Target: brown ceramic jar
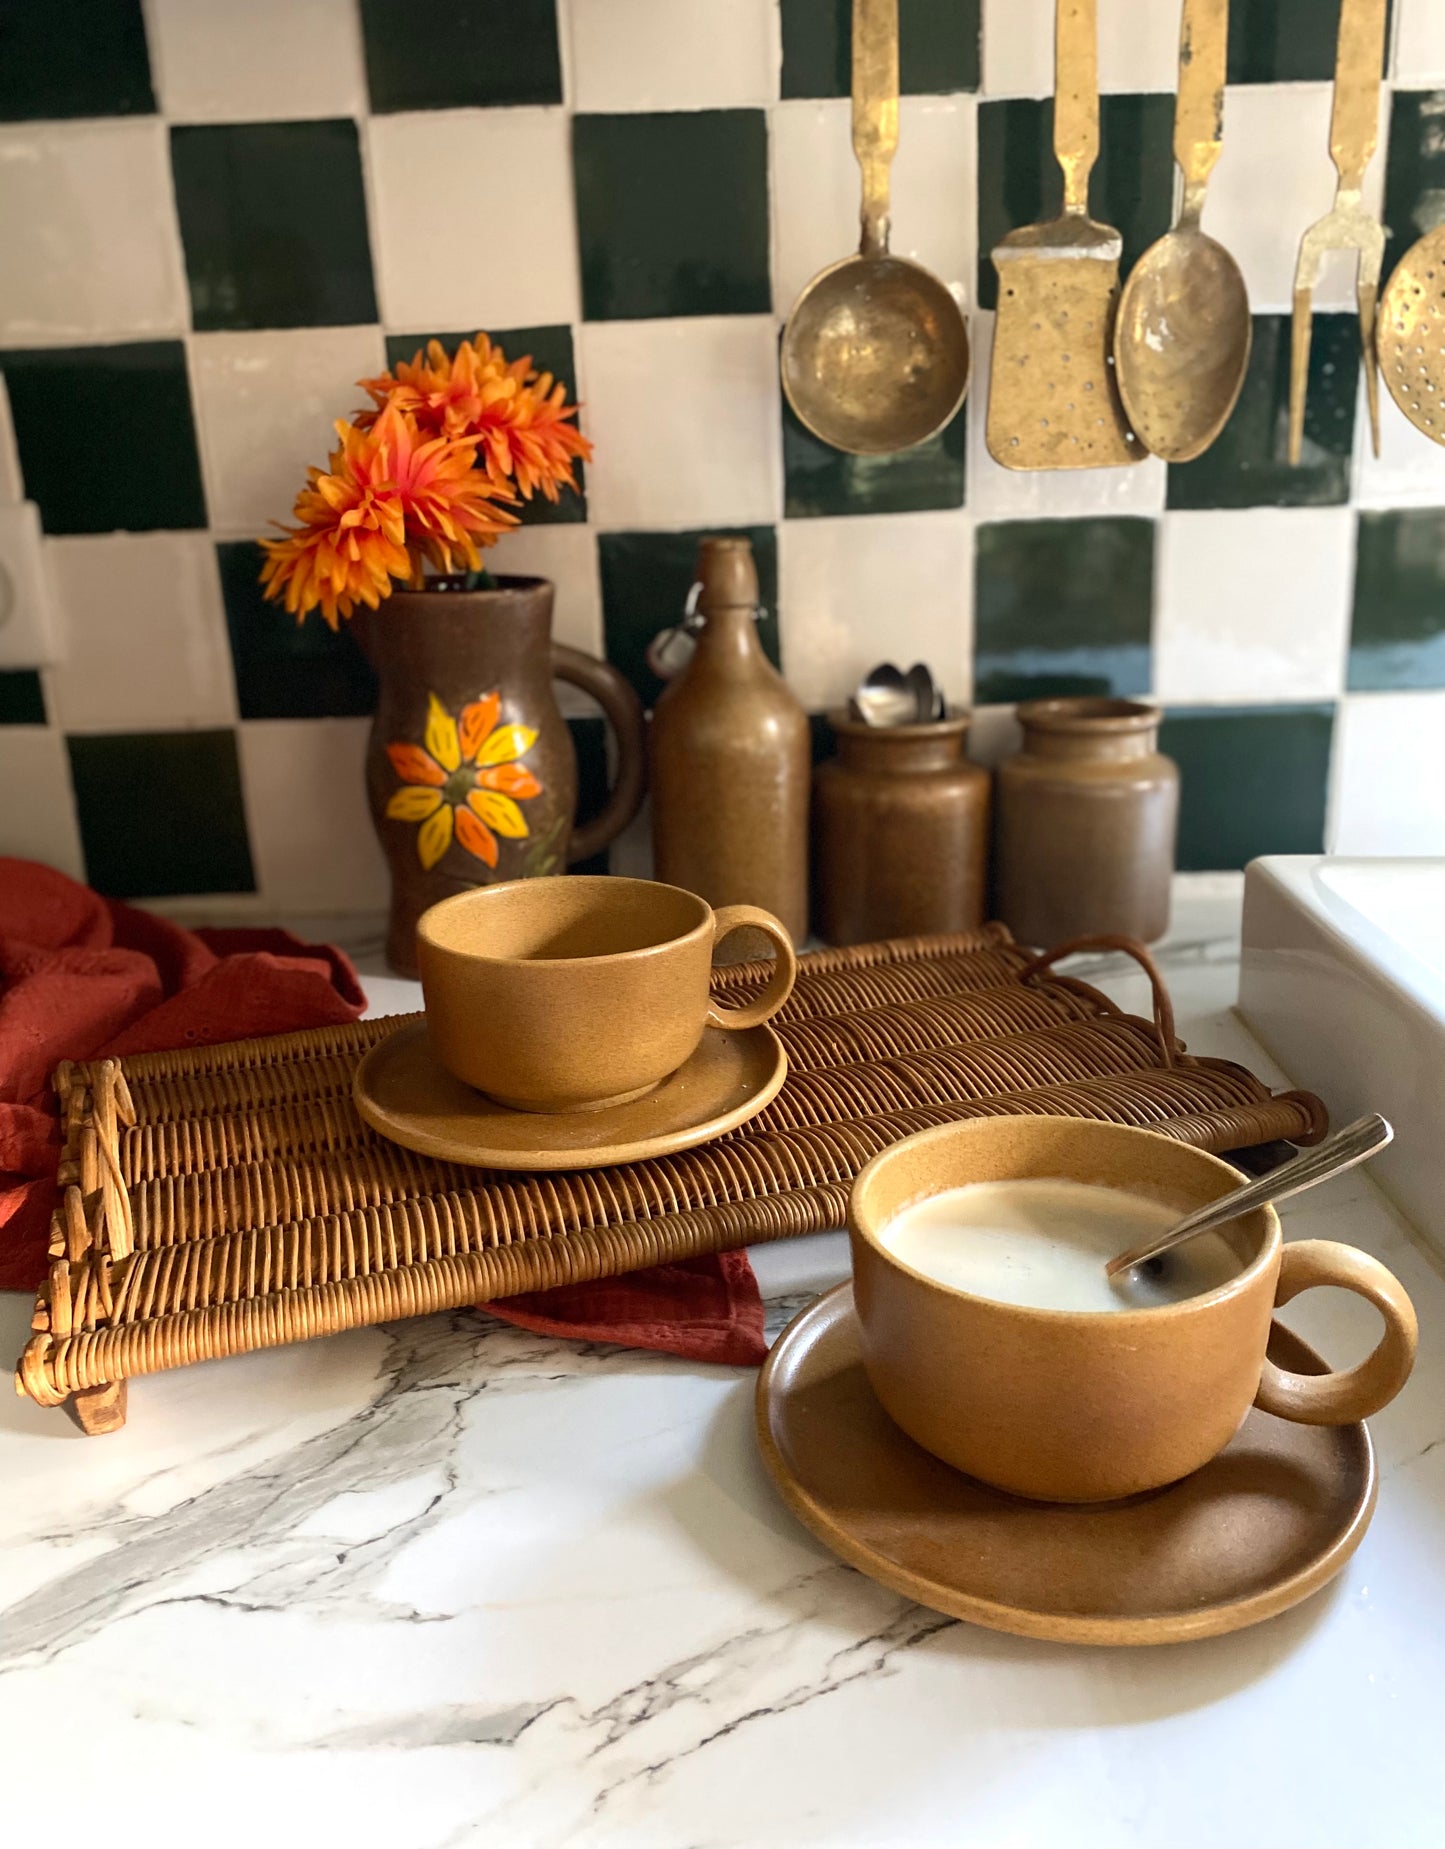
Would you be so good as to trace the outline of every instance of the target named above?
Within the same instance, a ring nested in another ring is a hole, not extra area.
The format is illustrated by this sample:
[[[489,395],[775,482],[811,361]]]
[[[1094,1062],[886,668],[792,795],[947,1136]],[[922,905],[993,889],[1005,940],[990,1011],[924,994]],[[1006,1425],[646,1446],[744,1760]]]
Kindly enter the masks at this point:
[[[777,916],[798,943],[807,936],[807,848],[811,745],[807,714],[765,654],[757,634],[758,580],[749,540],[737,537],[712,537],[702,540],[697,563],[699,630],[693,655],[659,697],[648,733],[655,877],[696,893],[714,907],[755,904]],[[728,940],[719,962],[766,954],[769,947],[759,934],[741,930]]]
[[[1075,698],[1028,702],[1017,709],[1025,735],[1022,750],[998,769],[998,911],[1020,942],[1045,947],[1082,934],[1121,933],[1154,942],[1168,929],[1178,810],[1178,767],[1156,749],[1161,712],[1149,703],[1107,698]]]
[[[989,773],[963,756],[969,717],[956,713],[934,723],[875,728],[836,712],[828,718],[838,743],[838,755],[815,771],[813,789],[815,928],[826,943],[846,945],[887,937],[970,929],[982,923],[985,913],[990,791]]]

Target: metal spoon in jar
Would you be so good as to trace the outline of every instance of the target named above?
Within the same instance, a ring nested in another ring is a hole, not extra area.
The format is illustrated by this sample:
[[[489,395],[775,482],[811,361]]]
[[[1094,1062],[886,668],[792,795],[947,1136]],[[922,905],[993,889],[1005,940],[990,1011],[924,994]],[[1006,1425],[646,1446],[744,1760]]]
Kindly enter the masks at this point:
[[[1200,1233],[1226,1223],[1254,1208],[1291,1197],[1353,1167],[1375,1155],[1393,1140],[1393,1128],[1384,1118],[1373,1113],[1358,1120],[1268,1174],[1247,1183],[1179,1220],[1174,1226],[1110,1260],[1104,1267],[1109,1278],[1156,1258]]]
[[[893,663],[882,663],[871,670],[850,697],[849,708],[851,717],[873,727],[890,727],[913,722],[916,709],[916,694],[901,671]]]

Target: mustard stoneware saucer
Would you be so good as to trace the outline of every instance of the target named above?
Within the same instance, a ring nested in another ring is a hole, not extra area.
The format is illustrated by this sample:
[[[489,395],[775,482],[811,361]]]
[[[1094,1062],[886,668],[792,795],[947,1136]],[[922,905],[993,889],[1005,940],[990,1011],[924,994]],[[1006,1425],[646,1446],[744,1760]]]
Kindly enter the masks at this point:
[[[690,1148],[715,1138],[752,1118],[777,1094],[787,1074],[787,1057],[781,1042],[767,1025],[736,1031],[705,1029],[696,1053],[654,1091],[628,1102],[596,1110],[543,1114],[512,1109],[495,1102],[451,1075],[433,1054],[424,1021],[398,1031],[376,1045],[356,1068],[352,1090],[358,1113],[371,1128],[392,1141],[429,1156],[467,1165],[531,1171],[565,1170],[625,1164]]]
[[[1165,1644],[1227,1633],[1278,1615],[1320,1589],[1343,1568],[1368,1527],[1377,1494],[1373,1450],[1365,1426],[1310,1427],[1251,1409],[1236,1436],[1212,1462],[1177,1484],[1120,1502],[1090,1505],[1034,1503],[988,1488],[922,1451],[891,1421],[872,1392],[862,1361],[850,1283],[842,1284],[809,1306],[784,1330],[763,1367],[756,1395],[757,1435],[763,1459],[786,1504],[813,1533],[852,1566],[924,1605],[991,1629],[1060,1642],[1118,1645]],[[1304,1343],[1276,1323],[1268,1352],[1279,1365],[1300,1373],[1323,1373],[1325,1364]]]

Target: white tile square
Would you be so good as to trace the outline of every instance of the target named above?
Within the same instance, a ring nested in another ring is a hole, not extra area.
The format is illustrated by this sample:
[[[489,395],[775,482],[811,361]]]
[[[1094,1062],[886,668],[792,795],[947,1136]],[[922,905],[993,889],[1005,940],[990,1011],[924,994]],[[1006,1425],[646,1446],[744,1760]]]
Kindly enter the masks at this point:
[[[977,705],[972,710],[967,741],[967,755],[991,770],[1020,750],[1023,743],[1023,730],[1017,719],[1017,706],[1010,704]]]
[[[385,369],[384,343],[379,327],[361,326],[193,334],[188,343],[202,465],[212,527],[227,537],[257,534],[271,521],[288,519],[309,465],[323,465],[337,441],[332,424],[369,402],[356,381]]]
[[[170,120],[182,122],[244,122],[352,116],[364,110],[366,94],[359,23],[354,0],[218,0],[146,0],[146,25],[153,77],[161,107]]]
[[[776,519],[781,507],[781,446],[776,327],[771,317],[732,316],[583,324],[579,331],[585,389],[587,431],[597,449],[588,471],[589,514],[600,529],[675,528],[763,523]]]
[[[389,880],[366,800],[364,760],[370,721],[365,718],[246,721],[239,728],[240,767],[258,888],[268,907],[306,911],[369,911],[388,903]]]
[[[1379,394],[1380,402],[1381,452],[1378,458],[1373,453],[1362,373],[1356,409],[1355,432],[1355,502],[1360,507],[1445,506],[1445,447],[1418,430],[1397,407],[1381,376]]]
[[[774,205],[774,308],[784,316],[803,287],[819,270],[856,250],[859,238],[860,177],[850,140],[850,105],[847,99],[789,101],[779,105],[772,117],[772,181]],[[908,97],[901,101],[899,146],[892,170],[892,250],[933,270],[965,303],[971,294],[976,245],[976,101],[971,97]]]
[[[1100,90],[1107,93],[1172,90],[1176,87],[1179,47],[1179,8],[1162,0],[1098,0],[1098,65]],[[987,96],[1048,96],[1054,89],[1054,0],[983,0],[983,93]]]
[[[982,92],[987,97],[1044,96],[1052,93],[1054,82],[1054,0],[982,0]]]
[[[385,324],[389,330],[488,329],[575,322],[581,315],[568,112],[558,107],[400,113],[370,118],[366,131],[377,286]]]
[[[54,662],[60,655],[61,638],[52,607],[38,508],[32,502],[0,505],[0,668],[36,667]]]
[[[1445,855],[1445,780],[1440,775],[1442,740],[1445,736],[1445,691],[1353,694],[1342,703],[1336,727],[1332,852],[1371,855]]]
[[[83,881],[85,872],[66,747],[62,734],[54,728],[5,726],[0,727],[0,788],[7,797],[0,805],[0,855],[32,859]]]
[[[1298,702],[1337,698],[1343,686],[1353,581],[1355,516],[1349,507],[1166,512],[1159,524],[1154,629],[1154,693],[1167,704]]]
[[[916,661],[927,662],[952,704],[967,705],[972,692],[972,527],[967,515],[950,511],[887,516],[809,519],[784,522],[779,532],[779,599],[783,669],[791,687],[810,710],[840,706],[867,671],[885,657],[906,668]]]
[[[689,110],[765,105],[778,97],[780,54],[776,7],[758,0],[570,0],[572,92],[575,109],[588,112]]]
[[[1397,88],[1416,88],[1445,81],[1445,9],[1438,0],[1395,0],[1396,20],[1393,77]]]
[[[605,654],[600,584],[595,538],[589,526],[580,524],[522,527],[509,531],[486,556],[487,565],[496,573],[545,577],[555,584],[553,636],[556,641],[601,657]]]
[[[1307,227],[1331,209],[1338,176],[1328,153],[1332,86],[1328,83],[1230,86],[1226,90],[1222,151],[1210,183],[1203,228],[1229,250],[1241,267],[1254,313],[1288,311],[1292,304],[1293,281],[1300,240]],[[1354,265],[1342,256],[1328,257],[1313,299],[1317,310],[1354,309]],[[1378,152],[1365,175],[1364,204],[1378,213],[1383,195],[1384,158]],[[1382,147],[1389,93],[1381,91]]]
[[[1147,456],[1142,462],[1114,468],[1046,471],[1012,471],[995,462],[986,445],[986,417],[995,315],[977,310],[971,317],[973,365],[968,426],[968,505],[978,521],[1022,518],[1067,517],[1110,514],[1151,516],[1163,510],[1167,483],[1167,466],[1157,458]]]
[[[122,337],[174,335],[188,325],[188,309],[165,126],[157,117],[7,124],[0,131],[0,342],[18,345],[76,343]]]
[[[214,546],[208,535],[196,533],[116,534],[52,538],[45,549],[52,595],[65,640],[64,660],[48,677],[55,721],[67,730],[108,732],[230,724],[236,716],[235,692]]]

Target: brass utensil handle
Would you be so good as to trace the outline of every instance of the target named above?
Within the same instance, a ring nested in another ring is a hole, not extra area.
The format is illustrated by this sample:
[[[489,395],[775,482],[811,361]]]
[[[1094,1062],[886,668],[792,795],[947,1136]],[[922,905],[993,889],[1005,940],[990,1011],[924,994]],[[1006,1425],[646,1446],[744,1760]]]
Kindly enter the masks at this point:
[[[1387,0],[1342,0],[1338,35],[1329,149],[1343,188],[1357,190],[1378,143],[1379,95],[1382,80]]]
[[[1056,0],[1054,150],[1064,178],[1064,209],[1071,213],[1086,213],[1089,177],[1099,150],[1099,108],[1097,62],[1097,0]]]
[[[1221,151],[1227,45],[1228,0],[1184,0],[1181,22],[1180,57],[1173,149],[1185,185],[1180,219],[1197,220],[1202,207],[1205,188]]]
[[[852,120],[853,148],[862,174],[862,190],[860,254],[871,258],[888,254],[890,226],[890,169],[898,144],[898,0],[852,0]]]

